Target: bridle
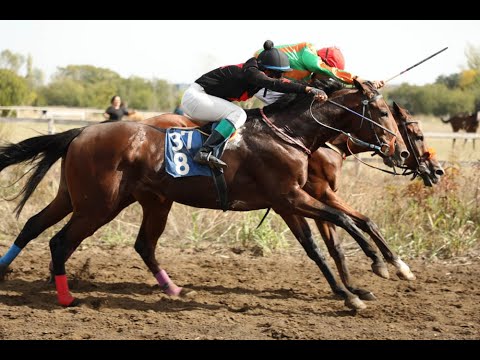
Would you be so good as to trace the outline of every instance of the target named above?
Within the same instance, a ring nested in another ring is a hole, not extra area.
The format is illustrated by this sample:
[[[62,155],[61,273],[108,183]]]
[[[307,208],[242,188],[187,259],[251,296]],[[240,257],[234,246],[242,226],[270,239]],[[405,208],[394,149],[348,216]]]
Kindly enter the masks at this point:
[[[313,119],[320,125],[329,129],[340,133],[348,137],[348,139],[355,143],[355,144],[369,148],[385,156],[389,156],[390,148],[390,144],[381,142],[374,130],[375,136],[379,145],[372,144],[359,139],[353,136],[353,135],[342,130],[325,124],[318,120],[313,113],[313,105],[315,101],[315,97],[310,104],[310,114]],[[363,120],[370,122],[373,131],[373,126],[376,126],[391,134],[396,138],[396,134],[391,131],[380,124],[365,116],[365,109],[372,118],[369,105],[374,102],[384,97],[380,94],[377,94],[370,99],[366,99],[362,100],[362,115],[349,108],[330,99],[327,99],[326,101],[354,114],[361,118],[363,124]]]

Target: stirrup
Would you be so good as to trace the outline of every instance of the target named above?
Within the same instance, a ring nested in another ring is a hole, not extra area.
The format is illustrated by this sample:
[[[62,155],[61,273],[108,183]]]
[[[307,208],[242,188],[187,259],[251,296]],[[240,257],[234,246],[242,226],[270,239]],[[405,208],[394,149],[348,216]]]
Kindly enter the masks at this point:
[[[221,168],[223,169],[227,167],[228,166],[226,163],[219,159],[215,157],[211,151],[207,153],[205,152],[200,151],[195,155],[194,160],[198,163],[208,165],[211,167]]]

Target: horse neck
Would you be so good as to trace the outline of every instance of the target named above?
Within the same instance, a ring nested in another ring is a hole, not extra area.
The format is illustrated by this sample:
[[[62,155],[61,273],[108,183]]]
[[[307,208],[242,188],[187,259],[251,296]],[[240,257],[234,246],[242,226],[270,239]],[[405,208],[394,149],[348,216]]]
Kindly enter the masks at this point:
[[[292,137],[302,142],[310,151],[314,152],[324,143],[340,132],[331,130],[317,123],[310,112],[310,101],[297,104],[289,108],[270,115],[267,114],[275,126]],[[326,125],[348,132],[353,131],[353,124],[357,116],[330,103],[321,104],[317,102],[312,107],[313,114],[317,120]]]

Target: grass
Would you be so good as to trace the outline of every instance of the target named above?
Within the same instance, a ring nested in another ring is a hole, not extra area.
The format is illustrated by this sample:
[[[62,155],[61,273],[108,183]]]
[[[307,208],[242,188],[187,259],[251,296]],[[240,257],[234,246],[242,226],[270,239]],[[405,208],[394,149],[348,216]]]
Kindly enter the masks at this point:
[[[389,244],[403,257],[449,258],[466,254],[478,245],[480,234],[480,184],[478,167],[462,167],[457,164],[458,159],[478,159],[478,154],[466,149],[461,152],[449,153],[450,140],[443,140],[437,148],[439,159],[450,161],[441,183],[431,188],[426,188],[421,181],[387,175],[361,165],[359,174],[354,162],[346,162],[340,184],[340,194],[351,205],[374,220]],[[256,228],[265,211],[239,212],[225,212],[192,208],[174,203],[164,234],[159,241],[160,245],[187,248],[201,248],[214,246],[247,249],[263,254],[292,249],[301,249],[281,218],[272,212],[260,228]],[[18,221],[14,215],[15,201],[0,200],[0,210],[4,219],[0,224],[0,243],[9,247],[27,220],[46,206],[56,195],[60,171],[58,162],[49,172],[26,205]],[[82,246],[133,246],[142,218],[141,206],[134,204],[120,213],[116,218],[84,242]],[[0,199],[11,198],[21,190],[23,180],[9,187],[26,170],[22,166],[5,169],[0,175]],[[35,124],[31,129],[28,125],[0,124],[0,135],[3,140],[18,141],[45,131],[42,124]],[[46,243],[67,221],[68,217],[40,235],[37,241]],[[339,235],[344,239],[348,249],[359,249],[349,236],[340,230]],[[440,125],[434,120],[427,120],[423,131],[446,131],[436,129]],[[313,221],[309,220],[316,239],[321,242]]]

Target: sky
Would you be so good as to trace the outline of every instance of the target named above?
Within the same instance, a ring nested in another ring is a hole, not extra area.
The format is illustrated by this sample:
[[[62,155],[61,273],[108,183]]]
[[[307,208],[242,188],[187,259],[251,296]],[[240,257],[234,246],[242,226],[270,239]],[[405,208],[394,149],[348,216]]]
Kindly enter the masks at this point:
[[[220,66],[245,62],[268,38],[278,45],[309,41],[317,48],[336,45],[341,49],[346,59],[346,70],[362,78],[370,80],[385,80],[392,77],[445,47],[447,50],[391,81],[390,85],[404,82],[420,85],[434,82],[439,75],[447,75],[458,72],[467,67],[465,48],[469,44],[480,48],[480,20],[221,20],[42,20],[0,20],[0,51],[7,49],[24,55],[32,54],[34,67],[40,68],[46,75],[46,81],[60,67],[68,65],[92,65],[111,69],[124,77],[135,76],[164,79],[172,83],[191,83],[204,73]]]

